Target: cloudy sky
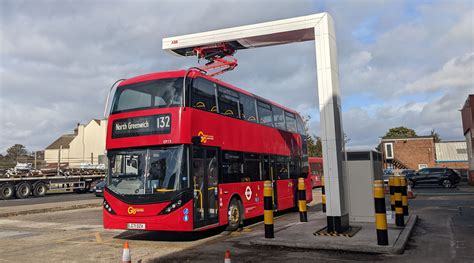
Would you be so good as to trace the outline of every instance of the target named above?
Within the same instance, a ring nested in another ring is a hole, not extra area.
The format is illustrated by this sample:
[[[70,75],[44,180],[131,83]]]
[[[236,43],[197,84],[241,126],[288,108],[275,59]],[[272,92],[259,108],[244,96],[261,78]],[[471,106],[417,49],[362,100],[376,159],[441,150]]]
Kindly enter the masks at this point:
[[[415,129],[419,135],[426,135],[434,128],[444,140],[463,139],[461,120],[459,111],[468,94],[474,92],[474,2],[466,0],[424,1],[294,1],[119,1],[106,0],[90,1],[42,1],[0,0],[0,152],[4,152],[12,144],[21,143],[31,150],[43,149],[63,133],[71,133],[78,122],[85,123],[94,118],[101,118],[108,88],[115,80],[153,72],[190,67],[197,64],[196,58],[177,58],[162,51],[161,40],[165,37],[199,32],[324,12],[329,12],[335,20],[340,71],[344,130],[350,140],[348,146],[355,148],[373,147],[389,128],[402,125]],[[308,42],[238,52],[239,68],[222,76],[223,80],[311,116],[311,134],[319,135],[319,118],[315,68],[314,43]]]

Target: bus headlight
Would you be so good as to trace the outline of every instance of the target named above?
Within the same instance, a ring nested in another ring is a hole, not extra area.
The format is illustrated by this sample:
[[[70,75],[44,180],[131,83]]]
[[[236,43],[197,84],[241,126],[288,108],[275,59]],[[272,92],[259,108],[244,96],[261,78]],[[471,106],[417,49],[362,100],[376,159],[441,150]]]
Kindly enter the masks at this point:
[[[108,212],[111,214],[115,214],[113,215],[117,214],[115,212],[105,199],[104,198],[103,204],[103,208]]]
[[[177,197],[171,201],[171,203],[162,210],[158,215],[163,215],[168,214],[176,210],[185,205],[188,201],[193,200],[193,192],[189,191],[181,193],[178,197]]]
[[[161,215],[168,214],[182,206],[184,202],[183,201],[182,199],[178,199],[171,203],[164,209],[159,213]]]

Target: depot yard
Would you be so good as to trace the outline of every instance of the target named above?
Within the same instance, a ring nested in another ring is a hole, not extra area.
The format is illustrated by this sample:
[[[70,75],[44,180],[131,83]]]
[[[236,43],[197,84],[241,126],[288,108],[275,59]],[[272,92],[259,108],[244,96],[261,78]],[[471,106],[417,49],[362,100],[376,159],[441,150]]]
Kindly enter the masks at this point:
[[[0,219],[1,262],[120,262],[122,255],[122,247],[125,240],[130,242],[133,263],[141,260],[145,262],[222,262],[226,248],[230,250],[233,262],[309,262],[317,259],[327,261],[353,261],[366,260],[373,261],[406,262],[425,261],[429,259],[446,262],[450,261],[465,262],[474,259],[474,245],[470,239],[474,233],[474,194],[472,186],[463,185],[456,191],[447,192],[440,188],[428,191],[423,190],[417,198],[410,200],[410,211],[420,216],[403,255],[385,255],[354,253],[339,251],[306,250],[255,246],[249,244],[249,240],[264,236],[263,225],[258,221],[246,222],[246,226],[238,232],[225,232],[222,228],[200,234],[192,233],[142,232],[111,230],[104,230],[102,226],[102,211],[101,207],[6,217]],[[300,220],[297,212],[287,212],[278,216],[275,221],[276,229],[295,224]],[[313,192],[314,200],[309,209],[309,215],[324,216],[320,204],[320,189],[316,189]]]

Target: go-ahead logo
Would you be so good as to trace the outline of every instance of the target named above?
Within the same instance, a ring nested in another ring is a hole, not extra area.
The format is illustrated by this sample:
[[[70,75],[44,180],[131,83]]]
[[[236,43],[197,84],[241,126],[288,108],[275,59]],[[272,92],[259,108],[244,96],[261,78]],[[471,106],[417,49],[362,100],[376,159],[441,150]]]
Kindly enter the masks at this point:
[[[201,143],[205,143],[209,140],[214,140],[214,136],[212,135],[208,135],[204,134],[204,132],[203,131],[199,131],[198,134],[199,137],[200,135],[201,139]]]
[[[133,215],[137,213],[138,212],[144,212],[144,209],[142,208],[135,208],[131,206],[129,206],[127,210],[128,214],[132,215],[133,213]]]

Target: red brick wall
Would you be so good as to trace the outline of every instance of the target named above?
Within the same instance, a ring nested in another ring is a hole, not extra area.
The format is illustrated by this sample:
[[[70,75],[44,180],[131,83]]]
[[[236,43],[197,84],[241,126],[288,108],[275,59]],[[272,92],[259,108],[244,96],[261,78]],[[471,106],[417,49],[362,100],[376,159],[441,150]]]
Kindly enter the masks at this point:
[[[436,167],[444,167],[454,169],[469,169],[469,165],[468,162],[447,162],[443,163],[437,163]]]
[[[431,138],[421,138],[419,139],[395,140],[391,141],[388,139],[384,140],[383,143],[392,142],[393,144],[394,157],[404,164],[410,169],[419,170],[419,164],[425,164],[429,167],[436,167],[435,159],[434,144],[434,140]]]

